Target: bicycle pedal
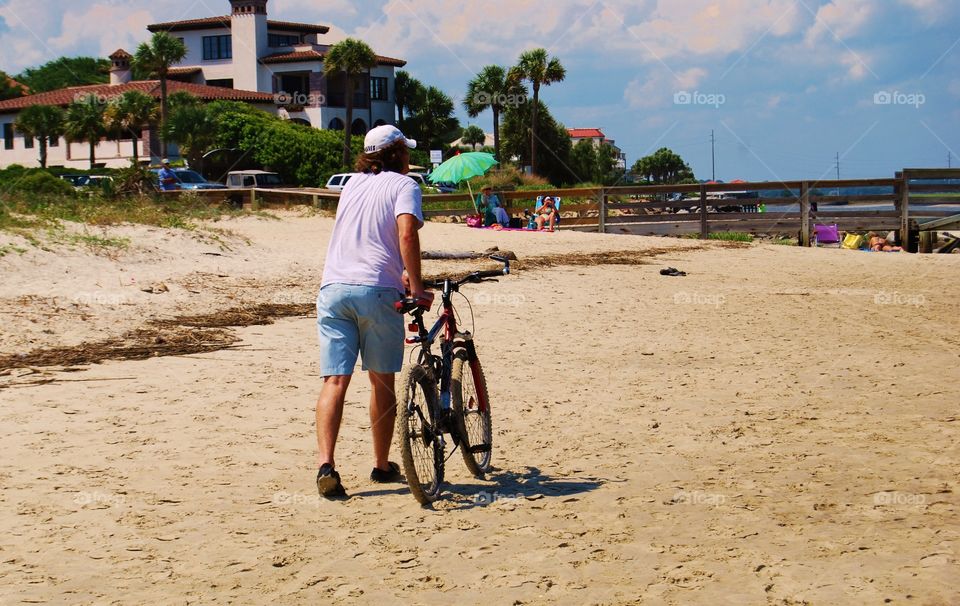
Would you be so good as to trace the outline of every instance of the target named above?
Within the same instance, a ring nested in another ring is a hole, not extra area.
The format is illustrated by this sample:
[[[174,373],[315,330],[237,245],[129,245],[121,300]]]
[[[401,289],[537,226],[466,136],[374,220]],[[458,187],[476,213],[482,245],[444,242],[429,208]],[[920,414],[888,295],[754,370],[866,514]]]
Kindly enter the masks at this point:
[[[473,454],[480,453],[491,452],[491,444],[480,444],[478,445],[474,445],[469,448],[469,452]]]

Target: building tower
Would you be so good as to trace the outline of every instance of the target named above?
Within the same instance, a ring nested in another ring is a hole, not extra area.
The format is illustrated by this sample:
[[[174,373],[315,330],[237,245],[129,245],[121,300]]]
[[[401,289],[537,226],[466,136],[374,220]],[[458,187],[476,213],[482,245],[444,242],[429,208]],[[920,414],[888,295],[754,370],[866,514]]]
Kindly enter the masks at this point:
[[[125,84],[131,81],[132,75],[130,61],[134,57],[123,49],[118,49],[108,57],[111,61],[110,76],[110,85],[116,85]]]
[[[267,0],[230,0],[232,11],[231,15],[232,57],[234,76],[234,87],[243,90],[272,92],[272,82],[266,69],[261,69],[259,59],[266,54],[268,44],[267,25]]]

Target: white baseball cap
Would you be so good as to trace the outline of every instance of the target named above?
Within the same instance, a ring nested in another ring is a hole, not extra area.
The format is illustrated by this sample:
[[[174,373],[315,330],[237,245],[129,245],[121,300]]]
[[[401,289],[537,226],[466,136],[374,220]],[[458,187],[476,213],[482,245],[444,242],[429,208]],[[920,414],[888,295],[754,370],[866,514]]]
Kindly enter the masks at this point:
[[[416,148],[417,142],[414,140],[406,138],[402,132],[397,127],[390,125],[382,125],[372,129],[366,134],[364,142],[364,153],[376,153],[388,147],[398,141],[403,140],[408,148]]]
[[[163,158],[161,161],[161,164],[169,164],[170,162],[171,161],[167,158]]]

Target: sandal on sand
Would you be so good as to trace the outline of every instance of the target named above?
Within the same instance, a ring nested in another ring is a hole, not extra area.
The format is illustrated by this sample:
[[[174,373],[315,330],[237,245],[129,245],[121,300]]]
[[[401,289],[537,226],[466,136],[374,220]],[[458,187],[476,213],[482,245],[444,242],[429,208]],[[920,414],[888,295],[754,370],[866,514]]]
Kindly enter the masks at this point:
[[[660,270],[660,275],[671,276],[687,276],[686,272],[678,270],[672,267],[668,267],[668,268]]]
[[[317,481],[317,485],[320,496],[328,499],[343,498],[348,497],[341,482],[340,474],[328,463],[326,463],[318,470]]]
[[[389,470],[384,470],[374,467],[370,475],[371,482],[379,483],[388,483],[405,482],[406,480],[401,473],[399,465],[393,462],[388,462]]]

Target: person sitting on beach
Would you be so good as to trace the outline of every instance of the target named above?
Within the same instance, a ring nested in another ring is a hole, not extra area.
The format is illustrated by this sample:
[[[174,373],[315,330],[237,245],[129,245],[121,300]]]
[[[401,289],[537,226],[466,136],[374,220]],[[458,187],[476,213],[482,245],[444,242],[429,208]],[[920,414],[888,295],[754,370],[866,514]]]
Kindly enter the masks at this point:
[[[541,206],[535,213],[534,220],[538,230],[543,230],[549,224],[548,231],[554,231],[557,220],[559,216],[556,207],[554,199],[549,196],[545,197]]]
[[[900,252],[904,249],[899,246],[894,246],[889,244],[886,238],[880,237],[872,233],[869,242],[869,247],[871,251],[880,252]]]
[[[499,197],[493,193],[491,186],[486,186],[482,190],[477,200],[477,206],[480,212],[484,214],[484,226],[488,227],[496,223],[504,227],[509,227],[509,217],[501,204]]]

